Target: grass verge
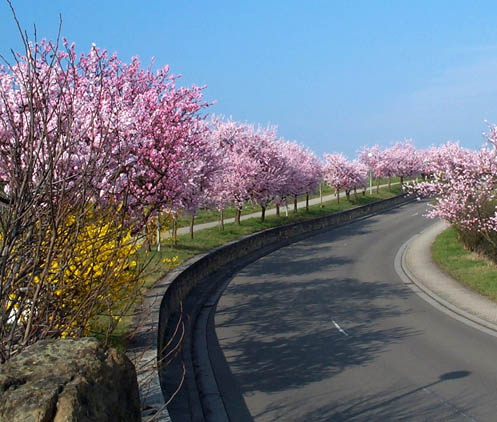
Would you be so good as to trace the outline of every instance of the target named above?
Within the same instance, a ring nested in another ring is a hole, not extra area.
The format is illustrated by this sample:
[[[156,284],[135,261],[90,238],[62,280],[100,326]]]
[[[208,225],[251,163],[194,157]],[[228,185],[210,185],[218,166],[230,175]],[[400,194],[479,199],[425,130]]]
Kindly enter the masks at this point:
[[[434,261],[445,271],[456,280],[471,289],[497,302],[497,266],[486,258],[465,249],[463,244],[459,241],[456,231],[451,227],[440,234],[436,239],[431,250]]]

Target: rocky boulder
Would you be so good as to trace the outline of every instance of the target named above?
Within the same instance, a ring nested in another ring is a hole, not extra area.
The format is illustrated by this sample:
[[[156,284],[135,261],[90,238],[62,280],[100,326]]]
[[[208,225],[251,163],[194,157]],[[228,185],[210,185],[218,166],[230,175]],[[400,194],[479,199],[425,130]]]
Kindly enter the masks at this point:
[[[0,422],[69,422],[140,421],[140,403],[135,368],[126,356],[113,349],[106,348],[93,338],[81,339],[44,340],[33,345],[0,366]]]

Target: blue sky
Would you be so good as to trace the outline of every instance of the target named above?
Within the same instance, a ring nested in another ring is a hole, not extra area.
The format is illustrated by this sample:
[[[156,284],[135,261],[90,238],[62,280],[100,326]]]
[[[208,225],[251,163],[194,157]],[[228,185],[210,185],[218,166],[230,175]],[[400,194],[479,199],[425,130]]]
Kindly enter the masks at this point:
[[[377,143],[387,146],[397,140],[412,138],[418,148],[458,139],[465,147],[479,148],[484,142],[485,120],[497,124],[497,1],[349,1],[257,1],[168,1],[110,1],[13,0],[21,25],[29,31],[35,23],[40,37],[52,38],[56,36],[59,12],[63,19],[62,34],[76,43],[78,51],[88,51],[92,43],[117,53],[124,62],[137,54],[146,66],[153,55],[157,65],[169,64],[172,72],[182,74],[181,85],[207,85],[205,99],[218,102],[208,109],[210,113],[232,116],[235,120],[278,125],[280,136],[301,142],[317,153],[343,152],[352,158],[360,147]],[[20,43],[7,4],[0,0],[0,54],[9,55],[9,49],[20,50]]]

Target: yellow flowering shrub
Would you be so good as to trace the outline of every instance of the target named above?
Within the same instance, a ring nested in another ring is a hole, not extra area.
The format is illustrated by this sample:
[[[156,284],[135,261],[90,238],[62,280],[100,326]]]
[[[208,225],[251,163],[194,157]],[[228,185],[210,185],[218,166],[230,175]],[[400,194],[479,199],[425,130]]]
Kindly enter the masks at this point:
[[[67,320],[62,335],[86,335],[95,318],[106,316],[115,320],[119,318],[121,308],[127,304],[126,300],[131,297],[138,287],[140,270],[136,268],[137,264],[134,257],[140,245],[131,235],[130,231],[123,232],[122,228],[113,222],[103,222],[98,220],[94,223],[88,224],[79,231],[73,252],[68,259],[61,258],[64,263],[63,269],[57,258],[52,261],[50,275],[47,281],[53,285],[53,293],[60,308],[69,311]],[[87,306],[92,307],[92,312],[84,312]]]
[[[2,314],[8,315],[13,324],[28,329],[39,337],[50,336],[77,336],[90,334],[90,329],[97,319],[107,319],[110,325],[115,325],[121,314],[140,287],[142,268],[138,268],[135,256],[141,245],[131,231],[109,217],[104,218],[90,214],[84,221],[71,217],[55,231],[39,229],[38,257],[32,261],[22,259],[23,253],[15,257],[7,268],[12,274],[5,274],[2,280],[13,280],[2,287],[8,288],[8,300],[4,301]],[[20,241],[19,247],[14,248],[14,254],[23,247]]]
[[[8,358],[8,350],[15,350],[45,337],[74,337],[94,335],[107,339],[123,316],[128,315],[133,305],[140,297],[145,280],[150,280],[149,270],[158,277],[162,271],[178,266],[178,257],[160,259],[156,254],[149,255],[146,250],[142,250],[143,230],[125,226],[116,214],[108,210],[97,212],[90,211],[76,217],[71,215],[55,225],[38,221],[29,229],[17,234],[13,231],[3,235],[0,231],[0,255],[8,258],[1,264],[0,279],[0,340],[0,363]],[[159,258],[161,265],[153,270],[152,257]],[[12,348],[9,344],[18,345]]]

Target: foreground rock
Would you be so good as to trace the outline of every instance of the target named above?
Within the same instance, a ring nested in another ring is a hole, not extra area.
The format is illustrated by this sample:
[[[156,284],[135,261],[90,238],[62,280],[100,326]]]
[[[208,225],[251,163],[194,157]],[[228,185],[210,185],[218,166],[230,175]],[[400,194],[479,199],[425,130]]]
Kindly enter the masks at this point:
[[[0,367],[0,422],[61,422],[140,421],[140,403],[135,368],[127,357],[113,349],[107,349],[91,338],[82,339],[48,340],[36,343]]]

